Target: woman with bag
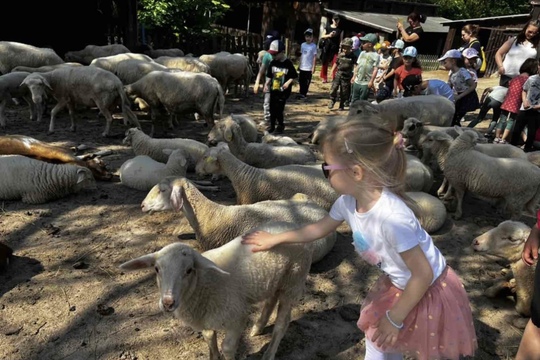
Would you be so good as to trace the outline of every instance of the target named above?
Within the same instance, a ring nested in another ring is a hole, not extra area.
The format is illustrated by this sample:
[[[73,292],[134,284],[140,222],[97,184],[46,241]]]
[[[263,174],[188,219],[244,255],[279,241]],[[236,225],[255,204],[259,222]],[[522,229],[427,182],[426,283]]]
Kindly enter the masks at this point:
[[[478,38],[478,34],[480,27],[479,25],[474,25],[468,24],[462,27],[461,36],[464,43],[458,50],[462,52],[466,49],[473,48],[477,51],[479,55],[476,62],[473,67],[476,71],[479,76],[485,60],[483,48]]]
[[[340,18],[336,13],[332,19],[332,24],[328,25],[325,29],[323,34],[321,37],[322,50],[321,57],[321,63],[322,63],[320,75],[323,83],[328,83],[328,64],[333,65],[332,63],[335,56],[339,52],[339,47],[343,37],[343,33],[339,26]]]

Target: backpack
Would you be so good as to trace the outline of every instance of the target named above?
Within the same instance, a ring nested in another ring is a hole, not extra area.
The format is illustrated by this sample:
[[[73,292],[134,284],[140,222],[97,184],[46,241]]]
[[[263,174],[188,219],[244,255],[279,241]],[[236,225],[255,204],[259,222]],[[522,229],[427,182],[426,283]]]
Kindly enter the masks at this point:
[[[478,70],[479,74],[484,74],[486,70],[487,66],[487,63],[484,48],[485,47],[481,46],[481,50],[480,52],[482,60],[482,63],[480,69]],[[480,43],[479,40],[475,40],[469,44],[469,48],[475,43],[477,42]]]

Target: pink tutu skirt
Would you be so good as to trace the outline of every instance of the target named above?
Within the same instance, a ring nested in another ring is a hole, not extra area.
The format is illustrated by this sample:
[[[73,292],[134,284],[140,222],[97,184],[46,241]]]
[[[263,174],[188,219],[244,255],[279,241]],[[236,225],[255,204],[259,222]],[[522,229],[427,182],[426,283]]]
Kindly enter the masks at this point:
[[[441,275],[429,288],[424,296],[408,315],[404,321],[404,326],[400,331],[397,343],[393,349],[385,349],[384,352],[399,353],[421,360],[448,359],[459,359],[460,355],[472,356],[477,348],[477,342],[469,300],[461,281],[453,270],[448,265]],[[382,275],[371,289],[363,303],[357,325],[364,332],[366,337],[371,340],[376,330],[375,326],[381,318],[386,316],[386,310],[390,310],[403,291],[394,286],[386,275]]]

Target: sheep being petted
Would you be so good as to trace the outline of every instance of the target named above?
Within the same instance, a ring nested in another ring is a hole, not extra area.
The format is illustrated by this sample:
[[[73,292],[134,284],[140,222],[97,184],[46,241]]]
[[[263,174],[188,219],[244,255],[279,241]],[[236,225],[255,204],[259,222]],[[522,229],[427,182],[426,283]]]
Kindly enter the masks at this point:
[[[0,158],[0,171],[3,175],[0,178],[0,200],[22,200],[22,202],[32,204],[39,204],[64,197],[85,189],[96,189],[94,177],[89,169],[75,165],[67,164],[53,164],[37,160],[20,155],[2,155]]]
[[[4,41],[0,41],[0,74],[6,74],[12,71],[12,69],[18,66],[36,67],[60,64],[65,63],[51,48],[41,48],[26,44],[17,42]]]
[[[73,67],[61,68],[45,73],[33,73],[27,76],[22,84],[28,87],[32,95],[32,101],[36,104],[39,122],[41,119],[43,102],[49,92],[58,102],[52,110],[49,128],[49,133],[53,133],[56,114],[67,105],[71,121],[71,132],[76,130],[75,122],[73,114],[77,105],[90,107],[97,106],[106,119],[106,125],[102,137],[110,135],[110,127],[113,119],[112,114],[119,105],[124,118],[124,124],[130,123],[135,126],[140,127],[137,117],[130,109],[127,97],[123,90],[121,81],[113,74],[100,68],[82,66],[84,67]]]
[[[210,74],[210,67],[205,63],[201,61],[197,58],[189,57],[180,57],[162,56],[155,59],[155,63],[156,62],[167,67],[171,69],[177,69],[185,71],[194,72],[201,72]]]
[[[313,248],[312,244],[299,244],[279,245],[269,251],[253,253],[250,246],[241,244],[241,234],[224,245],[201,254],[185,244],[175,243],[168,245],[156,253],[148,254],[124,263],[119,267],[124,270],[136,270],[146,268],[155,268],[160,295],[159,306],[164,312],[173,312],[176,317],[196,331],[202,331],[203,336],[209,347],[209,359],[220,359],[221,355],[217,345],[216,331],[225,331],[225,338],[222,344],[223,358],[227,360],[236,359],[237,347],[246,326],[251,309],[258,303],[264,303],[260,316],[252,328],[251,336],[261,335],[273,311],[277,307],[277,313],[271,340],[262,358],[266,360],[274,359],[278,346],[288,327],[291,316],[291,309],[302,293],[310,267]],[[275,233],[296,229],[299,225],[280,222],[270,222],[248,231],[260,230]]]
[[[68,51],[64,56],[65,60],[69,62],[76,62],[80,63],[84,65],[89,65],[94,59],[98,58],[111,56],[126,53],[131,53],[128,48],[121,44],[112,44],[108,45],[104,45],[100,46],[94,45],[87,45],[84,49],[77,51]]]

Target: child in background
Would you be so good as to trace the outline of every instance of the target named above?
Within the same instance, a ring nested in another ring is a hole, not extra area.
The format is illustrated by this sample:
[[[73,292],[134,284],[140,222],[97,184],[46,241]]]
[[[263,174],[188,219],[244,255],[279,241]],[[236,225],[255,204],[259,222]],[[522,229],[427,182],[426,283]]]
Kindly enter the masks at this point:
[[[354,65],[356,62],[356,57],[352,52],[352,47],[353,43],[351,38],[344,38],[341,44],[341,51],[338,55],[336,62],[334,65],[337,71],[333,81],[330,93],[330,102],[327,108],[332,109],[337,99],[338,88],[340,92],[340,100],[339,109],[344,111],[344,107],[349,106],[349,102],[351,91],[351,81],[353,74]]]
[[[304,33],[305,38],[305,42],[301,43],[301,54],[299,68],[299,86],[300,88],[298,96],[297,94],[297,99],[305,99],[307,95],[310,83],[312,79],[312,75],[315,70],[317,55],[317,46],[313,42],[313,30],[309,27]]]
[[[351,81],[352,85],[352,91],[351,102],[361,99],[366,100],[368,99],[370,88],[373,87],[375,77],[377,73],[377,67],[379,63],[379,55],[374,51],[374,47],[378,42],[377,34],[369,33],[360,39],[362,43],[362,51],[358,59],[354,68],[354,76]]]
[[[479,55],[477,50],[473,48],[468,48],[464,50],[463,49],[462,56],[464,60],[464,66],[470,73],[476,83],[478,82],[478,78],[476,66]]]
[[[428,233],[423,229],[410,206],[415,206],[403,192],[406,164],[406,159],[401,134],[385,123],[377,114],[361,121],[350,121],[333,128],[325,138],[322,147],[324,161],[322,169],[330,184],[341,196],[335,201],[328,215],[316,222],[295,230],[273,235],[266,232],[259,231],[245,235],[242,244],[251,244],[253,252],[267,250],[279,244],[312,242],[334,231],[345,221],[351,226],[353,243],[357,253],[366,261],[384,272],[363,301],[357,325],[366,335],[366,360],[385,359],[402,359],[402,355],[411,355],[422,360],[431,359],[459,359],[460,355],[473,356],[477,343],[469,301],[460,279],[450,267]]]
[[[489,109],[493,109],[493,113],[491,122],[484,136],[487,137],[491,137],[494,129],[500,117],[501,111],[500,107],[504,101],[508,88],[501,86],[496,86],[485,89],[483,93],[480,102],[481,106],[477,118],[469,123],[468,127],[472,128],[480,122],[485,119],[486,116]]]
[[[402,83],[403,80],[409,75],[422,75],[422,71],[420,63],[417,58],[417,51],[415,47],[409,46],[404,49],[402,57],[403,59],[403,64],[395,70],[394,87],[393,91],[394,93],[394,97],[402,97],[404,89]]]
[[[298,78],[297,72],[291,60],[286,57],[285,52],[285,44],[280,40],[274,40],[270,45],[268,52],[272,55],[273,59],[268,68],[266,73],[267,79],[264,89],[265,92],[270,91],[270,126],[266,129],[270,133],[283,133],[284,129],[284,110],[286,102],[291,93],[293,81]]]
[[[402,80],[402,85],[404,89],[403,96],[404,97],[420,95],[439,95],[445,97],[454,103],[454,95],[453,91],[447,83],[441,80],[436,79],[432,79],[423,81],[421,75],[409,75]]]
[[[449,72],[450,73],[448,83],[453,90],[455,95],[455,111],[451,126],[457,125],[460,126],[460,120],[467,112],[476,110],[480,104],[476,90],[477,85],[469,71],[465,69],[462,54],[459,50],[451,49],[446,52],[444,56],[438,59]]]
[[[393,42],[390,46],[392,58],[389,67],[387,71],[383,76],[384,86],[380,86],[376,94],[376,98],[377,104],[391,97],[393,93],[394,86],[395,70],[400,67],[403,63],[402,54],[404,47],[404,42],[398,39]]]
[[[380,44],[379,57],[379,64],[377,68],[377,73],[374,82],[374,87],[375,91],[379,90],[381,86],[384,86],[384,76],[388,71],[390,64],[392,60],[392,56],[389,48],[390,44],[388,41],[384,41],[384,42]]]
[[[493,143],[506,144],[514,126],[514,122],[518,114],[523,101],[522,96],[523,88],[525,83],[529,77],[538,73],[538,60],[529,58],[519,68],[520,75],[510,80],[506,96],[501,106],[501,115],[496,126],[496,131]]]
[[[270,44],[275,40],[279,39],[279,32],[273,30],[267,34],[265,41],[263,45],[264,53],[258,61],[260,65],[253,89],[254,94],[258,94],[260,83],[262,83],[264,90],[264,85],[268,79],[267,80],[265,76],[269,65],[272,60],[272,55],[268,51]],[[263,91],[264,95],[263,102],[263,110],[264,118],[261,124],[267,126],[270,122],[270,93]]]

